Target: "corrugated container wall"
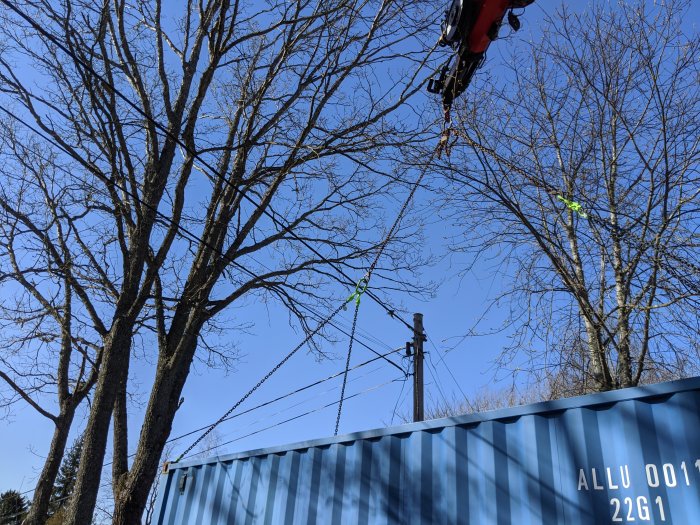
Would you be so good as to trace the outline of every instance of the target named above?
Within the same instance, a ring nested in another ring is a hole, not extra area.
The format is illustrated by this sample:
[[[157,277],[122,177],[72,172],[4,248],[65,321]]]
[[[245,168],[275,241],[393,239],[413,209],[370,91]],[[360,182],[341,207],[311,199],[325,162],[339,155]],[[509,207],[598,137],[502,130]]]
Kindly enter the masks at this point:
[[[623,523],[700,525],[700,378],[690,379],[484,413],[418,423],[275,448],[171,465],[161,479],[155,521],[159,524],[440,524],[519,525],[538,524],[593,525]]]

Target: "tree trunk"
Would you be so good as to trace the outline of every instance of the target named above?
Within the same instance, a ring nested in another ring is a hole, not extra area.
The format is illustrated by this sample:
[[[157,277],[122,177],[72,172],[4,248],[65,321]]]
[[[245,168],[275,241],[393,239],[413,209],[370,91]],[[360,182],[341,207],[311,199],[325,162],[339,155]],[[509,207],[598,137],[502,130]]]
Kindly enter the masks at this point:
[[[113,525],[132,525],[140,522],[146,506],[150,489],[158,472],[159,462],[166,444],[179,403],[180,397],[188,375],[197,344],[197,335],[201,327],[201,321],[191,321],[196,327],[188,326],[182,333],[182,339],[174,343],[175,351],[160,355],[153,387],[139,439],[139,445],[131,468],[123,483],[119,486],[119,495],[115,497]]]
[[[22,523],[26,525],[43,525],[46,519],[54,484],[59,471],[68,437],[75,412],[75,406],[70,402],[65,404],[55,422],[55,428],[48,456],[41,473],[28,514]]]
[[[595,391],[599,392],[611,390],[613,387],[610,374],[607,365],[605,353],[601,343],[600,332],[600,328],[589,319],[589,316],[582,312],[585,315],[582,315],[588,339],[588,349]]]
[[[128,370],[127,370],[122,381],[118,386],[113,416],[113,452],[112,475],[113,495],[116,500],[119,487],[124,483],[124,477],[128,472],[128,432],[127,409],[127,394]]]
[[[79,469],[73,495],[66,519],[66,525],[84,525],[92,522],[93,513],[100,485],[101,475],[112,413],[120,384],[125,380],[130,356],[131,342],[132,322],[124,317],[117,316],[112,331],[112,335],[104,345],[104,358],[96,388],[85,434]]]

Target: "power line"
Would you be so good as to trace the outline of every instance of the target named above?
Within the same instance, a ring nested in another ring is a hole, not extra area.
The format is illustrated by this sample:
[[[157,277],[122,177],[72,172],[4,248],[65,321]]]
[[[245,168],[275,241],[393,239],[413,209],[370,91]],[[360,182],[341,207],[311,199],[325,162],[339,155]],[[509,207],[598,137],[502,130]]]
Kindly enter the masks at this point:
[[[390,423],[391,424],[393,424],[394,418],[395,418],[397,409],[400,402],[406,385],[407,379],[407,378],[402,381],[401,391],[400,389],[400,391],[392,413],[392,417]]]
[[[429,353],[428,358],[428,370],[445,404],[446,405],[450,404],[449,403],[439,382],[437,378],[439,375],[433,363]],[[432,373],[434,369],[435,373]]]
[[[191,450],[217,426],[222,422],[239,406],[276,372],[280,368],[300,349],[314,336],[336,315],[345,307],[344,302],[332,312],[328,317],[318,324],[316,328],[306,336],[304,340],[295,347],[253,387],[245,394],[222,416],[215,422],[198,438],[174,461],[177,462]]]
[[[271,420],[280,415],[285,414],[285,415],[293,409],[306,404],[319,398],[327,398],[330,393],[338,389],[340,385],[334,385],[325,390],[318,392],[311,396],[300,400],[290,405],[285,406],[276,412],[262,416],[258,419],[247,423],[243,426],[237,426],[227,433],[222,436],[230,435],[254,427],[258,424],[263,422],[267,423]],[[354,377],[348,380],[348,383],[355,382],[365,378],[381,370],[384,365],[380,363],[379,365],[359,376]]]
[[[334,401],[319,407],[297,415],[280,422],[228,441],[196,453],[198,454],[202,454],[240,440],[280,426],[284,424],[323,410],[339,403],[339,401]],[[347,400],[360,396],[383,387],[399,380],[404,380],[401,378],[397,378],[374,386],[346,397]],[[179,458],[183,460],[187,458]]]
[[[332,326],[343,334],[349,337],[350,333],[331,321],[328,325]],[[399,370],[405,373],[404,369],[399,365],[387,357],[381,356],[387,362]],[[376,355],[380,355],[377,351],[365,343],[358,339],[357,338],[357,343],[369,350]],[[315,315],[319,315],[317,314],[312,311]],[[306,308],[304,305],[301,306]],[[311,311],[309,308],[306,309]]]
[[[278,397],[255,406],[226,418],[222,422],[231,420],[290,397],[318,385],[334,379],[345,373],[341,371],[287,393]],[[379,360],[383,357],[403,350],[403,348],[399,348],[368,360],[355,366],[350,370],[356,370]],[[173,442],[205,430],[211,426],[211,424],[193,430],[181,435],[175,437],[168,440],[167,443]],[[401,369],[404,374],[407,373]]]
[[[341,371],[308,384],[304,386],[250,408],[226,418],[224,421],[228,421],[240,417],[288,398],[326,382],[330,381],[338,377],[345,372]],[[402,347],[380,355],[354,366],[351,370],[355,370],[361,368],[378,361],[387,356],[404,350]],[[205,430],[212,425],[208,425],[192,430],[167,440],[166,443],[171,443]],[[37,489],[33,488],[20,493],[20,495],[25,495],[33,492]],[[110,461],[103,464],[102,469],[111,465],[114,461]],[[368,373],[354,379],[360,379],[370,374]],[[132,453],[127,457],[132,458],[137,454]],[[406,376],[407,373],[401,369]],[[372,373],[377,370],[373,370]]]
[[[465,400],[467,397],[462,389],[459,383],[456,379],[450,368],[445,361],[445,358],[448,352],[444,352],[442,356],[440,354],[440,350],[429,336],[427,339],[439,357],[438,365],[441,361],[455,384]],[[432,362],[432,358],[429,356],[430,361]],[[436,371],[437,374],[437,368]]]

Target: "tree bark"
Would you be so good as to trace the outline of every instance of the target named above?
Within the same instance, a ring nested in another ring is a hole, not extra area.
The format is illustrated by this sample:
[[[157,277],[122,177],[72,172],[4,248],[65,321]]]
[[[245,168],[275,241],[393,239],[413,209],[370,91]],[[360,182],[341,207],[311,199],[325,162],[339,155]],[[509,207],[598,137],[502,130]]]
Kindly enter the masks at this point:
[[[124,481],[124,477],[128,472],[128,432],[127,409],[127,398],[128,368],[122,381],[118,386],[118,390],[115,403],[113,417],[113,453],[112,476],[113,494],[116,501],[118,494],[118,488]]]
[[[28,514],[22,523],[26,525],[43,525],[46,519],[54,484],[60,468],[75,411],[75,407],[71,404],[67,404],[55,420],[55,427],[47,459],[41,473]]]
[[[178,329],[179,336],[171,339],[172,348],[160,354],[156,375],[140,436],[138,448],[130,471],[119,488],[119,494],[115,496],[115,503],[112,525],[132,525],[140,522],[146,506],[150,489],[158,472],[159,463],[179,404],[179,400],[188,375],[196,348],[203,315],[201,311],[186,317],[192,317],[183,330]]]
[[[84,525],[92,522],[93,513],[100,486],[101,472],[105,454],[110,422],[120,383],[125,381],[130,355],[133,321],[118,316],[104,349],[104,361],[96,387],[89,419],[86,429],[80,464],[73,495],[67,514],[67,525]]]

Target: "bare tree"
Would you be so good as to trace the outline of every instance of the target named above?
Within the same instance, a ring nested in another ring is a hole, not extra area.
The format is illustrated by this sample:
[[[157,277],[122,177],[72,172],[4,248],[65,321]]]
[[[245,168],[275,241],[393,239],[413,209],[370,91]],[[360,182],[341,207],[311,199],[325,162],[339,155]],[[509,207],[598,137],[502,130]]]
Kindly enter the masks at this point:
[[[420,38],[433,14],[419,3],[334,1],[266,2],[264,8],[219,0],[188,2],[165,15],[161,1],[81,1],[58,4],[36,1],[5,4],[14,7],[3,14],[0,83],[6,115],[35,127],[40,147],[28,148],[30,167],[47,157],[51,184],[41,171],[38,177],[55,192],[57,217],[48,220],[42,206],[25,203],[26,177],[12,148],[5,169],[18,182],[3,194],[9,217],[26,216],[26,228],[64,228],[52,241],[60,252],[48,259],[46,242],[37,248],[43,255],[36,266],[24,256],[6,277],[26,289],[21,277],[34,272],[54,279],[31,281],[52,297],[58,289],[80,301],[73,315],[58,307],[64,318],[79,318],[84,330],[65,329],[72,344],[84,337],[97,375],[74,494],[66,519],[71,524],[89,523],[94,509],[111,419],[114,425],[113,486],[115,501],[113,523],[134,524],[141,518],[187,375],[198,350],[228,355],[203,339],[230,306],[246,297],[275,298],[287,306],[305,329],[309,330],[301,305],[329,303],[334,290],[324,286],[338,278],[338,267],[359,276],[381,239],[383,216],[380,198],[401,195],[401,181],[391,169],[399,147],[421,138],[421,132],[397,110],[421,88],[415,58],[424,52]],[[155,374],[133,462],[127,459],[128,381],[132,353],[150,345],[158,349]],[[402,254],[401,239],[411,228],[400,231],[384,270],[390,287],[402,286],[394,273],[412,269]],[[15,244],[14,253],[29,253],[32,247]],[[35,244],[42,234],[20,238]],[[31,71],[15,67],[19,62],[33,66]],[[5,122],[6,134],[18,124]],[[32,186],[32,202],[40,197]],[[25,135],[15,141],[29,144]]]
[[[654,3],[638,1],[595,5],[577,15],[564,6],[544,22],[543,37],[514,57],[503,88],[495,82],[474,86],[459,108],[452,158],[441,166],[447,175],[445,215],[464,227],[464,237],[454,246],[483,261],[490,256],[503,282],[513,285],[498,301],[509,301],[512,316],[506,326],[514,327],[518,336],[502,356],[502,365],[526,356],[525,370],[574,370],[584,392],[632,386],[653,378],[683,375],[697,368],[700,302],[699,211],[700,125],[699,39],[696,28],[686,28],[683,21],[690,3],[681,1]]]
[[[34,142],[21,143],[13,128],[5,128],[0,136],[3,185],[0,190],[0,282],[5,290],[12,290],[0,304],[4,349],[0,359],[0,377],[7,388],[0,399],[3,405],[9,407],[18,401],[24,402],[55,424],[48,455],[36,487],[28,518],[30,522],[39,514],[43,518],[48,508],[52,491],[77,407],[86,398],[96,382],[101,349],[85,309],[80,306],[94,276],[83,262],[74,258],[69,247],[81,242],[81,233],[76,229],[72,218],[88,211],[92,204],[73,201],[70,189],[62,187],[55,158],[43,157],[40,147]],[[51,407],[53,397],[56,408]]]

